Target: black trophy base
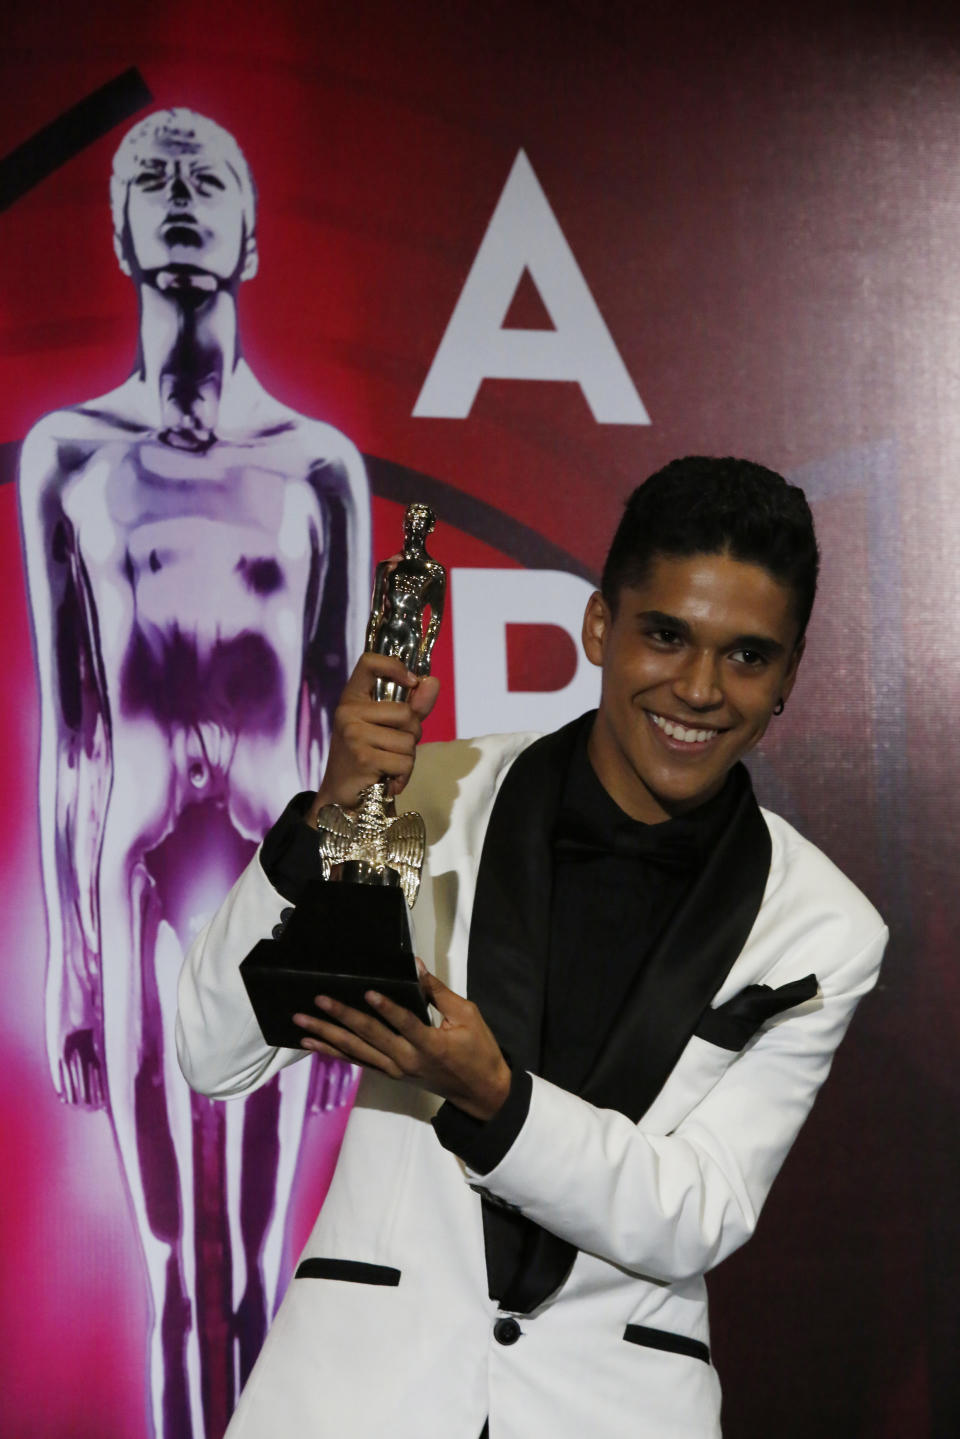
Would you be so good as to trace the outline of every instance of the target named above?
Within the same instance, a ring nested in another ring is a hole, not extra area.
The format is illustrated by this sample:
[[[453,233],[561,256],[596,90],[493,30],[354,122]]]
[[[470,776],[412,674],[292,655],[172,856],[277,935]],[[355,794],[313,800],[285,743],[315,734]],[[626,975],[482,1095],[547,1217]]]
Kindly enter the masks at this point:
[[[317,880],[310,884],[277,938],[261,940],[240,964],[240,972],[265,1041],[273,1046],[299,1048],[305,1032],[292,1022],[293,1013],[319,1014],[314,998],[321,993],[367,1013],[376,1014],[363,996],[372,988],[409,1010],[425,1023],[430,1023],[428,1008],[418,981],[407,906],[400,887]],[[336,968],[324,967],[320,954]]]

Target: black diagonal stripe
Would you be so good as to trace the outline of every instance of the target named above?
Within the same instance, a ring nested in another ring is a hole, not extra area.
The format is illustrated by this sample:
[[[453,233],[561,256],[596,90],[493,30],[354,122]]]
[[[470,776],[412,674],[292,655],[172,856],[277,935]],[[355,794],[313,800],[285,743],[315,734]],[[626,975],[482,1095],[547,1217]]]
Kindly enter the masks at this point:
[[[364,454],[373,493],[379,497],[405,504],[415,500],[425,503],[435,510],[439,520],[450,524],[515,560],[525,568],[563,570],[577,575],[595,585],[596,577],[587,565],[531,528],[491,504],[444,481],[388,460]]]
[[[150,103],[153,97],[138,69],[132,66],[71,107],[24,142],[0,161],[0,211],[6,209],[49,175],[117,125]]]

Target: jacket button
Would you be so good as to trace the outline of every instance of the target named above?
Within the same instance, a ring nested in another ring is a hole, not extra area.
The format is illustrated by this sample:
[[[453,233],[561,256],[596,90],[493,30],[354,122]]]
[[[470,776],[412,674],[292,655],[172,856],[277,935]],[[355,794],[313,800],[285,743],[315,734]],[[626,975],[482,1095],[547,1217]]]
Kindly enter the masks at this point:
[[[272,937],[275,941],[280,939],[286,926],[294,912],[293,907],[286,907],[281,910],[279,918],[280,922],[272,928]]]
[[[505,1345],[512,1345],[522,1336],[522,1330],[517,1320],[511,1317],[504,1317],[497,1320],[494,1326],[494,1336],[498,1343]]]

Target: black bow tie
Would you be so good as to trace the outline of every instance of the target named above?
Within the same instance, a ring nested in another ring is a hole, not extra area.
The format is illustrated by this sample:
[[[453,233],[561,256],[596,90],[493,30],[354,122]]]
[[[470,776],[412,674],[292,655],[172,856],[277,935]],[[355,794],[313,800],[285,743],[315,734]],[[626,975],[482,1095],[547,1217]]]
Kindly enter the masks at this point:
[[[626,824],[601,830],[595,828],[577,812],[561,809],[554,834],[554,850],[557,855],[566,859],[591,859],[607,855],[642,861],[673,870],[694,870],[699,864],[701,859],[700,848],[690,828],[679,828],[669,821],[659,825]]]

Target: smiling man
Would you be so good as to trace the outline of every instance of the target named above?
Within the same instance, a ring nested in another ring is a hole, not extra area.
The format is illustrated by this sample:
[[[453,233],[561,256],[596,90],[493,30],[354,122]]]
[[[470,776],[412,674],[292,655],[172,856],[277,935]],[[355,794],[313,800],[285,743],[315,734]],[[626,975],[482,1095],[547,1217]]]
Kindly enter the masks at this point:
[[[318,869],[315,817],[324,802],[354,803],[359,789],[383,775],[425,819],[430,846],[416,918],[425,992],[438,1014],[431,1028],[371,990],[367,1015],[318,995],[314,1013],[298,1015],[305,1050],[352,1059],[365,1069],[330,1193],[230,1429],[231,1439],[262,1439],[288,1426],[303,1435],[393,1436],[397,1439],[703,1438],[719,1435],[720,1384],[711,1363],[704,1274],[750,1237],[771,1184],[820,1087],[858,999],[874,984],[887,933],[875,910],[824,856],[777,816],[759,810],[742,760],[792,693],[815,589],[819,556],[803,492],[750,461],[691,458],[668,465],[632,494],[583,624],[585,654],[603,671],[600,709],[550,736],[497,736],[415,749],[437,685],[423,679],[406,705],[373,705],[369,696],[375,676],[409,680],[398,661],[365,654],[342,696],[323,785],[292,802],[190,956],[181,979],[179,1045],[184,1073],[205,1093],[225,1097],[258,1086],[299,1053],[269,1049],[256,1031],[237,965]]]

